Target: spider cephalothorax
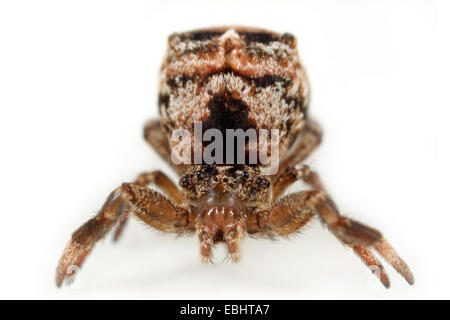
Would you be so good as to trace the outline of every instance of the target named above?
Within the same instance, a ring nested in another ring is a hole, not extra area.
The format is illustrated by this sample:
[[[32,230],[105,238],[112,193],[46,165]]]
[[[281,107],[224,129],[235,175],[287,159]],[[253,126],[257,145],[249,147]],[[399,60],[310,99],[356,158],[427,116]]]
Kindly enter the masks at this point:
[[[377,230],[341,215],[337,207],[327,194],[317,175],[302,163],[321,142],[321,130],[307,115],[309,96],[308,81],[297,52],[295,37],[289,34],[280,34],[260,29],[237,27],[222,27],[175,34],[169,37],[169,45],[161,70],[160,92],[158,100],[160,119],[148,122],[143,136],[162,158],[167,161],[180,177],[178,186],[159,170],[142,174],[132,183],[124,183],[112,192],[98,214],[74,232],[58,265],[56,279],[58,287],[73,271],[72,266],[80,266],[97,242],[116,226],[114,240],[120,236],[128,216],[132,215],[154,228],[166,232],[196,234],[200,243],[200,252],[203,262],[212,260],[212,246],[217,243],[225,243],[232,261],[238,261],[240,257],[240,244],[245,235],[273,237],[286,236],[299,230],[315,216],[319,217],[324,226],[345,245],[351,248],[376,275],[385,286],[389,287],[389,279],[381,263],[373,253],[372,248],[392,265],[411,285],[414,281],[413,275],[406,264]],[[243,139],[242,149],[228,149],[225,145],[215,150],[214,155],[233,150],[245,150],[245,162],[234,162],[234,156],[214,162],[210,159],[191,162],[180,162],[179,147],[187,145],[185,160],[192,160],[191,150],[202,155],[211,147],[202,141],[198,144],[181,139],[172,139],[175,132],[182,132],[189,137],[195,137],[198,123],[202,127],[200,135],[226,134],[229,130],[262,132],[267,129],[276,134],[268,138],[266,148]],[[264,149],[269,156],[276,156],[276,167],[260,159],[253,162],[246,158],[254,149],[260,153]],[[313,189],[283,195],[289,186],[300,179]],[[163,194],[147,186],[151,184],[157,186]],[[275,172],[264,170],[268,167],[276,168]]]

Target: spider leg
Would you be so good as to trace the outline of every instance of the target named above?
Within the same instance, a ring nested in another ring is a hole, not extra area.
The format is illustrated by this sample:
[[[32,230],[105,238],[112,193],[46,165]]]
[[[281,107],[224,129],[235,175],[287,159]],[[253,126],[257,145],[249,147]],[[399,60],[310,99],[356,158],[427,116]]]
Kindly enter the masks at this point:
[[[258,218],[258,223],[270,237],[282,236],[286,236],[298,230],[308,223],[314,215],[314,211],[304,206],[306,194],[304,193],[297,193],[286,196],[281,199],[268,211],[259,213]]]
[[[414,278],[412,273],[407,265],[399,256],[379,231],[347,217],[340,215],[333,201],[322,191],[308,191],[308,197],[304,205],[314,210],[318,214],[322,221],[335,236],[344,243],[354,248],[354,250],[363,260],[366,264],[373,265],[378,267],[379,263],[374,260],[370,255],[367,255],[367,251],[359,249],[359,247],[367,248],[372,247],[389,263],[393,266],[396,271],[405,278],[409,284],[414,284]],[[384,274],[380,274],[380,281],[381,277]]]
[[[121,218],[124,212],[128,212],[132,213],[141,220],[155,228],[164,231],[182,233],[188,224],[188,212],[182,208],[173,204],[161,194],[153,190],[138,185],[125,183],[111,193],[97,215],[89,220],[73,233],[71,239],[67,245],[58,264],[56,275],[56,283],[59,288],[65,278],[74,275],[70,270],[72,266],[81,267],[86,258],[97,242],[105,236]]]
[[[392,246],[388,243],[386,239],[383,238],[375,244],[375,248],[378,253],[387,261],[406,279],[409,284],[414,284],[414,277],[408,266],[405,261],[400,258]]]
[[[126,225],[127,225],[128,219],[128,212],[125,211],[121,216],[118,221],[117,226],[114,232],[113,241],[116,242],[121,236]]]
[[[65,278],[73,276],[75,270],[69,271],[71,266],[81,267],[82,264],[93,247],[112,227],[115,224],[117,217],[120,217],[124,209],[124,203],[120,196],[121,192],[120,187],[111,193],[97,215],[89,220],[73,233],[71,239],[66,246],[57,267],[56,276],[56,283],[59,288]]]
[[[325,226],[342,242],[351,248],[376,275],[385,287],[389,287],[389,279],[383,267],[377,258],[372,253],[369,248],[373,248],[404,277],[409,284],[414,284],[414,277],[406,263],[402,260],[379,231],[356,221],[341,215],[333,201],[328,197],[324,191],[316,190],[310,190],[291,194],[282,198],[268,211],[259,214],[259,224],[263,230],[270,236],[282,235],[287,235],[297,230],[306,224],[314,214],[318,215]]]
[[[285,172],[286,170],[289,171],[289,167],[292,167],[304,161],[320,144],[322,140],[322,132],[319,126],[312,120],[308,119],[305,125],[302,129],[292,145],[289,149],[285,157],[281,160],[278,174],[272,176],[272,183],[276,182]]]
[[[302,165],[300,166],[292,167],[288,167],[273,185],[272,194],[272,199],[276,200],[286,189],[296,181],[301,180],[310,185],[313,189],[323,191],[325,192],[325,189],[319,178],[317,172],[313,171],[306,165]]]
[[[387,274],[382,264],[370,250],[362,246],[353,245],[353,250],[361,259],[372,272],[374,274],[378,277],[381,282],[386,288],[390,288],[390,282]]]
[[[184,173],[186,169],[186,166],[181,164],[179,165],[174,164],[171,160],[171,148],[163,129],[159,120],[151,120],[145,125],[144,132],[144,138],[160,156],[166,162],[180,175]]]
[[[167,196],[173,203],[177,204],[181,202],[182,198],[181,193],[175,184],[162,171],[156,171],[145,173],[140,174],[133,184],[144,187],[148,185],[153,184],[160,188]],[[124,212],[119,221],[116,229],[114,235],[113,240],[116,241],[119,239],[128,220],[128,212]]]

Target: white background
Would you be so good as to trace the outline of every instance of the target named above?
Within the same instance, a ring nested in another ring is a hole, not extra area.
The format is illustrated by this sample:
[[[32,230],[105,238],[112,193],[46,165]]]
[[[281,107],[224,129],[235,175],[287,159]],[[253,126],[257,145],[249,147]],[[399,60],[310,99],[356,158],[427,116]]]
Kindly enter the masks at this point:
[[[0,192],[2,201],[0,227],[0,298],[224,298],[284,298],[288,299],[331,298],[450,298],[449,255],[449,123],[450,119],[447,23],[449,11],[444,1],[175,1],[2,1],[0,5]],[[384,290],[354,254],[343,246],[316,221],[300,235],[288,240],[273,241],[246,239],[243,245],[243,260],[240,264],[223,263],[225,251],[217,247],[214,265],[205,266],[200,263],[197,240],[192,237],[176,237],[155,232],[135,221],[129,224],[120,242],[113,245],[110,236],[96,247],[73,286],[55,289],[54,271],[61,253],[72,232],[99,209],[108,193],[124,181],[131,181],[143,170],[161,169],[176,177],[146,144],[142,137],[143,124],[149,119],[157,117],[157,86],[158,72],[168,36],[171,32],[227,24],[257,26],[297,35],[301,56],[309,74],[312,87],[311,117],[319,121],[325,132],[323,145],[307,162],[319,172],[342,212],[381,230],[414,271],[417,284],[411,287],[388,265],[392,289]]]

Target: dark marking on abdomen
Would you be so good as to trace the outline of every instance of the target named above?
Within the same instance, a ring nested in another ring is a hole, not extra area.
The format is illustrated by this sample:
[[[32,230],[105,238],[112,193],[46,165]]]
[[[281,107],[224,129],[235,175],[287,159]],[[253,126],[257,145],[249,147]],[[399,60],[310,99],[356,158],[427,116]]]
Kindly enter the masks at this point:
[[[226,129],[243,129],[244,131],[254,126],[250,124],[248,117],[249,108],[246,103],[241,100],[232,98],[225,94],[223,95],[216,95],[212,97],[208,103],[207,107],[210,111],[209,116],[203,123],[203,131],[211,128],[215,128],[219,130],[224,134]]]
[[[163,106],[164,104],[166,109],[167,108],[169,103],[170,98],[169,95],[165,95],[161,94],[158,97],[158,105],[159,113],[161,113],[162,104]]]
[[[274,34],[269,32],[259,31],[254,32],[250,31],[239,31],[238,34],[244,38],[247,42],[257,42],[265,44],[275,41],[280,41],[280,37]]]
[[[212,38],[221,36],[224,32],[222,31],[201,30],[200,30],[199,31],[195,31],[187,33],[180,35],[180,39],[183,40],[190,39],[188,40],[199,41],[211,40]]]
[[[223,75],[229,74],[242,79],[248,83],[252,84],[256,88],[266,88],[273,85],[277,83],[282,83],[283,87],[287,87],[291,84],[291,80],[282,77],[277,75],[265,75],[261,77],[250,77],[239,73],[230,68],[226,68],[221,70],[212,72],[208,74],[202,76],[196,75],[191,76],[189,75],[180,75],[176,77],[166,79],[166,82],[171,89],[175,89],[181,87],[185,87],[187,82],[191,81],[196,83],[200,86],[207,84],[210,78],[214,76],[222,74]]]

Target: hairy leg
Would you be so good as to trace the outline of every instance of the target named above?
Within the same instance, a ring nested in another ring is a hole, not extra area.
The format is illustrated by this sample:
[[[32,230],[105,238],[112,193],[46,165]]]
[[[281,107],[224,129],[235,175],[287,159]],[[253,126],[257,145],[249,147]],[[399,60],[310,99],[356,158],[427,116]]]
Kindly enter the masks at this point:
[[[169,200],[176,204],[180,203],[182,199],[181,193],[175,184],[162,172],[158,170],[153,172],[145,173],[140,174],[133,184],[138,185],[144,187],[150,184],[153,184],[160,188],[167,196]],[[124,212],[120,219],[115,232],[113,240],[116,241],[119,239],[128,220],[128,212]]]
[[[280,177],[280,176],[284,175],[286,170],[304,161],[320,144],[322,140],[322,132],[318,125],[312,120],[308,119],[306,123],[301,132],[292,145],[284,158],[280,162],[279,170],[278,174],[272,176],[271,179],[272,183],[276,182]]]
[[[56,273],[56,283],[59,288],[65,278],[71,276],[70,270],[72,266],[81,267],[85,259],[97,242],[105,236],[113,227],[125,212],[131,212],[144,222],[157,229],[164,231],[182,233],[188,224],[188,212],[182,208],[173,204],[161,194],[153,190],[137,185],[125,183],[111,193],[97,215],[89,220],[73,233],[71,239],[67,245],[59,262]]]
[[[275,200],[291,185],[295,182],[299,180],[303,181],[309,185],[316,190],[325,191],[324,187],[319,178],[317,172],[313,171],[306,165],[300,165],[295,167],[288,167],[275,183],[274,183],[272,191],[272,199]]]
[[[355,254],[359,256],[364,264],[377,276],[383,285],[388,289],[390,285],[390,281],[386,272],[382,264],[370,250],[362,246],[348,244],[348,246],[352,247]]]
[[[414,284],[414,278],[406,263],[402,260],[378,230],[374,229],[356,221],[341,215],[338,211],[333,201],[322,191],[311,190],[295,193],[280,199],[269,212],[262,216],[263,220],[262,224],[268,234],[272,233],[282,235],[286,235],[307,223],[313,214],[317,214],[328,229],[341,241],[346,245],[352,248],[357,255],[362,259],[365,264],[371,267],[372,271],[377,270],[376,274],[385,287],[389,287],[389,280],[381,264],[370,251],[369,248],[373,248],[403,276],[409,284]]]
[[[311,209],[304,206],[306,194],[291,194],[281,199],[272,207],[270,211],[260,213],[259,217],[259,224],[270,237],[282,236],[286,236],[295,232],[300,229],[310,221],[314,214],[314,213]]]
[[[159,120],[152,120],[147,123],[144,129],[144,139],[148,142],[164,161],[165,161],[180,175],[184,173],[186,169],[186,165],[175,165],[171,160],[171,149],[168,141],[163,131]]]

